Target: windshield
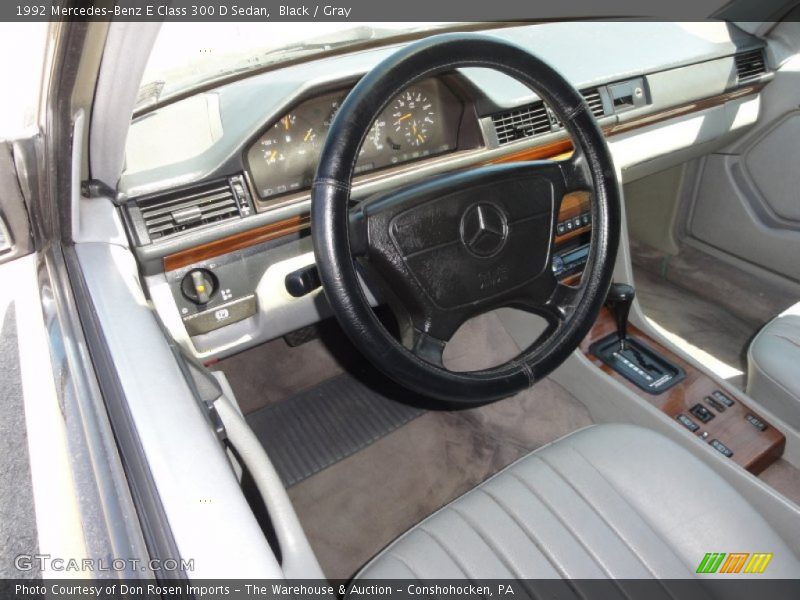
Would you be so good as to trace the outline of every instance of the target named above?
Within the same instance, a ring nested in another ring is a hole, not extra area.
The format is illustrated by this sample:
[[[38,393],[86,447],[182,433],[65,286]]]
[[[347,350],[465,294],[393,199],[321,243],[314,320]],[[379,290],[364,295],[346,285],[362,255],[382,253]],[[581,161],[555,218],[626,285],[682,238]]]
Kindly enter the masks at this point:
[[[330,51],[338,48],[390,38],[400,35],[445,27],[453,23],[435,23],[403,22],[381,23],[324,22],[282,23],[278,26],[273,23],[206,23],[166,22],[162,26],[147,65],[137,99],[137,108],[142,108],[171,96],[235,73]]]

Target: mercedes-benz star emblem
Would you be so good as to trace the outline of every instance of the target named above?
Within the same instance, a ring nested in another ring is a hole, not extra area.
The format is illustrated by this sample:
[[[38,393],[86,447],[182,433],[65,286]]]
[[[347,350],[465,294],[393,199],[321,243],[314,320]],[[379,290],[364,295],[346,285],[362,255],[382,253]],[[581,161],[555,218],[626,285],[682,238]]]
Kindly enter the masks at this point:
[[[498,253],[504,246],[508,236],[508,223],[504,212],[494,204],[486,203],[478,203],[467,209],[462,217],[460,228],[461,241],[470,252],[479,257],[489,257]]]

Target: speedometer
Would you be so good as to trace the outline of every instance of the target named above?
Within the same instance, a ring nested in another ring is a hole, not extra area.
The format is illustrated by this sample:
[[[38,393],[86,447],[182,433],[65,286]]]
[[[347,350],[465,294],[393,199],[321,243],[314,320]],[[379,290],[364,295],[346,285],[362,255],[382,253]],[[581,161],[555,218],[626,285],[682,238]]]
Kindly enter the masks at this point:
[[[410,88],[397,97],[392,106],[392,122],[395,134],[400,135],[409,146],[418,147],[425,145],[428,141],[430,132],[435,124],[436,113],[433,109],[433,104],[419,88]]]

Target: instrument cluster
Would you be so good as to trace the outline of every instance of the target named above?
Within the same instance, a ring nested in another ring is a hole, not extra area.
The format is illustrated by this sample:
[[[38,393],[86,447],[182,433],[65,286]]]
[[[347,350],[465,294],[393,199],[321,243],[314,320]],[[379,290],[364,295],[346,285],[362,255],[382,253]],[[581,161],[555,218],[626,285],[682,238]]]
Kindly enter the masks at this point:
[[[458,129],[464,105],[439,79],[429,79],[413,85],[394,98],[372,126],[361,149],[355,172],[360,174],[447,153],[457,149]],[[246,151],[246,161],[255,190],[263,201],[310,188],[317,166],[323,142],[333,119],[348,92],[346,90],[322,95],[303,102],[270,126]]]

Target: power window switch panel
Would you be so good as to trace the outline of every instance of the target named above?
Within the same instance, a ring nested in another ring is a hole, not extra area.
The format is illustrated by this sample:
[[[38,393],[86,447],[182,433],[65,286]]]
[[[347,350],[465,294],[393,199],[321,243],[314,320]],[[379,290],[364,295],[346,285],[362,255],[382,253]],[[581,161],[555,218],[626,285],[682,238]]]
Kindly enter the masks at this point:
[[[724,455],[729,458],[733,456],[734,453],[724,444],[717,439],[712,439],[709,443],[712,447]]]

